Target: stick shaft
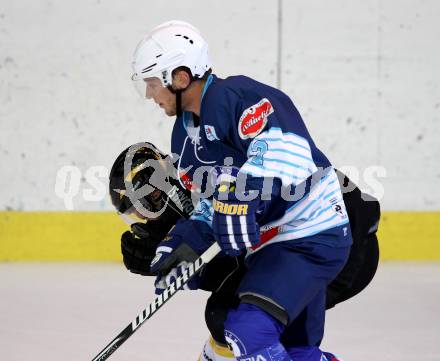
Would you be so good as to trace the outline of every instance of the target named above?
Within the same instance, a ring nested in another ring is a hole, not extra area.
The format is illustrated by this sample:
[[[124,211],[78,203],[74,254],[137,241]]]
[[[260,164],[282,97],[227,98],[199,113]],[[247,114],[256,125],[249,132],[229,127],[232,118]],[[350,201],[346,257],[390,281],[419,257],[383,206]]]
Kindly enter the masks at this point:
[[[196,274],[202,267],[204,265],[211,261],[221,250],[217,243],[213,243],[194,263],[190,263],[188,267],[181,276],[180,276],[165,289],[162,294],[157,296],[153,302],[151,303],[123,330],[96,356],[91,361],[101,361],[105,360],[123,344],[133,333],[139,329],[142,324],[150,318]]]

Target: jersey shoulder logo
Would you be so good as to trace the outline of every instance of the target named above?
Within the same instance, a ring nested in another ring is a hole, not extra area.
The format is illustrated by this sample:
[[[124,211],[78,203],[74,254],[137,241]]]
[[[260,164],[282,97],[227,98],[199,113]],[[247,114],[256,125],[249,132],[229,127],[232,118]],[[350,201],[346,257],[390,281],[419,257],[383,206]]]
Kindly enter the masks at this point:
[[[239,120],[238,127],[239,134],[242,139],[254,138],[256,136],[263,130],[266,125],[268,121],[268,116],[273,113],[273,108],[271,102],[266,98],[262,98],[259,102],[244,110]]]
[[[219,140],[219,139],[216,133],[215,127],[210,125],[205,125],[205,132],[206,136],[209,141]]]

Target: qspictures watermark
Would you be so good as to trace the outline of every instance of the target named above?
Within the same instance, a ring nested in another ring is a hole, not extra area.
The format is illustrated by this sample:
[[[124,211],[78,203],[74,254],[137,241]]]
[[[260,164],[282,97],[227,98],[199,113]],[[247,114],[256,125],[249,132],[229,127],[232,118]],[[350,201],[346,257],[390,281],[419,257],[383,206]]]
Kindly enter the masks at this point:
[[[101,202],[107,198],[108,198],[108,184],[109,170],[104,166],[92,166],[88,168],[83,172],[78,166],[66,165],[59,169],[56,176],[55,187],[55,192],[56,196],[63,200],[66,210],[74,210],[74,199],[80,196],[84,202]]]
[[[54,190],[57,197],[63,200],[66,210],[75,210],[75,202],[80,198],[83,202],[100,203],[109,199],[108,181],[109,175],[109,169],[102,165],[91,166],[85,169],[71,165],[67,165],[60,168],[57,173],[56,177]],[[385,190],[381,180],[387,176],[387,172],[385,167],[376,165],[372,165],[363,169],[353,166],[344,166],[337,168],[352,180],[352,184],[341,185],[342,194],[354,190],[354,185],[358,185],[363,191],[376,198],[380,201],[385,194]],[[284,188],[282,194],[283,199],[293,201],[300,199],[303,195],[301,187],[297,187],[293,193],[288,188]],[[210,198],[215,187],[211,186],[206,188],[205,193],[200,193],[193,197],[194,207],[200,198]],[[203,174],[210,171],[205,167],[201,167],[199,172],[197,168],[194,173],[194,181],[197,182],[198,178],[203,178]],[[243,178],[238,177],[238,189],[245,189],[246,185],[241,183],[247,181]],[[142,192],[143,193],[133,192],[138,197],[143,197],[148,196],[148,193]],[[264,188],[268,189],[272,188],[270,179]],[[132,204],[136,203],[137,199],[133,199]],[[164,184],[164,189],[170,186]],[[157,179],[154,186],[158,186]],[[224,163],[230,164],[230,160]],[[255,193],[254,197],[260,195]],[[164,179],[160,181],[167,182]]]

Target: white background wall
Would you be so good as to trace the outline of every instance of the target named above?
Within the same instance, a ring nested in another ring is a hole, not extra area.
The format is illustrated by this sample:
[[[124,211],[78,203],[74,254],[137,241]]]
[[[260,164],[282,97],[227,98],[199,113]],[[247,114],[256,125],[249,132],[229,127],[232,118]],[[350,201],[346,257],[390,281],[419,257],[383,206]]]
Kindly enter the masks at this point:
[[[179,19],[191,22],[201,30],[209,42],[216,73],[221,76],[243,73],[275,86],[280,85],[295,101],[318,145],[338,167],[355,166],[362,172],[373,165],[386,168],[387,178],[380,179],[384,187],[383,208],[390,210],[440,210],[440,49],[440,2],[433,0],[387,0],[229,1],[133,1],[99,0],[95,1],[3,0],[0,15],[0,210],[64,210],[66,205],[55,193],[56,173],[65,165],[77,165],[83,175],[92,165],[109,167],[123,148],[137,141],[148,140],[169,151],[169,138],[173,120],[138,97],[130,81],[132,53],[138,41],[153,27],[166,20]],[[84,200],[81,192],[90,187],[84,175],[79,186],[80,193],[73,199],[74,210],[112,209],[107,198],[93,202]],[[368,181],[359,180],[364,190],[373,191]]]

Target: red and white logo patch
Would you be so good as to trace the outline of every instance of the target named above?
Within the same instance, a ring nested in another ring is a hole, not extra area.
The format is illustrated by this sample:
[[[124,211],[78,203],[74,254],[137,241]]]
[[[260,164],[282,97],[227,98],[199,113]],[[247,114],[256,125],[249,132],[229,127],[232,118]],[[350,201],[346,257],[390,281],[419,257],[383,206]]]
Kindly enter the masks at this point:
[[[187,173],[183,172],[180,173],[180,178],[183,183],[186,189],[191,190],[192,190],[194,186],[191,178]]]
[[[270,102],[266,97],[259,101],[259,102],[244,110],[239,120],[238,127],[239,134],[242,139],[252,138],[256,136],[263,130],[266,125],[268,120],[268,116],[273,113],[273,108]]]

